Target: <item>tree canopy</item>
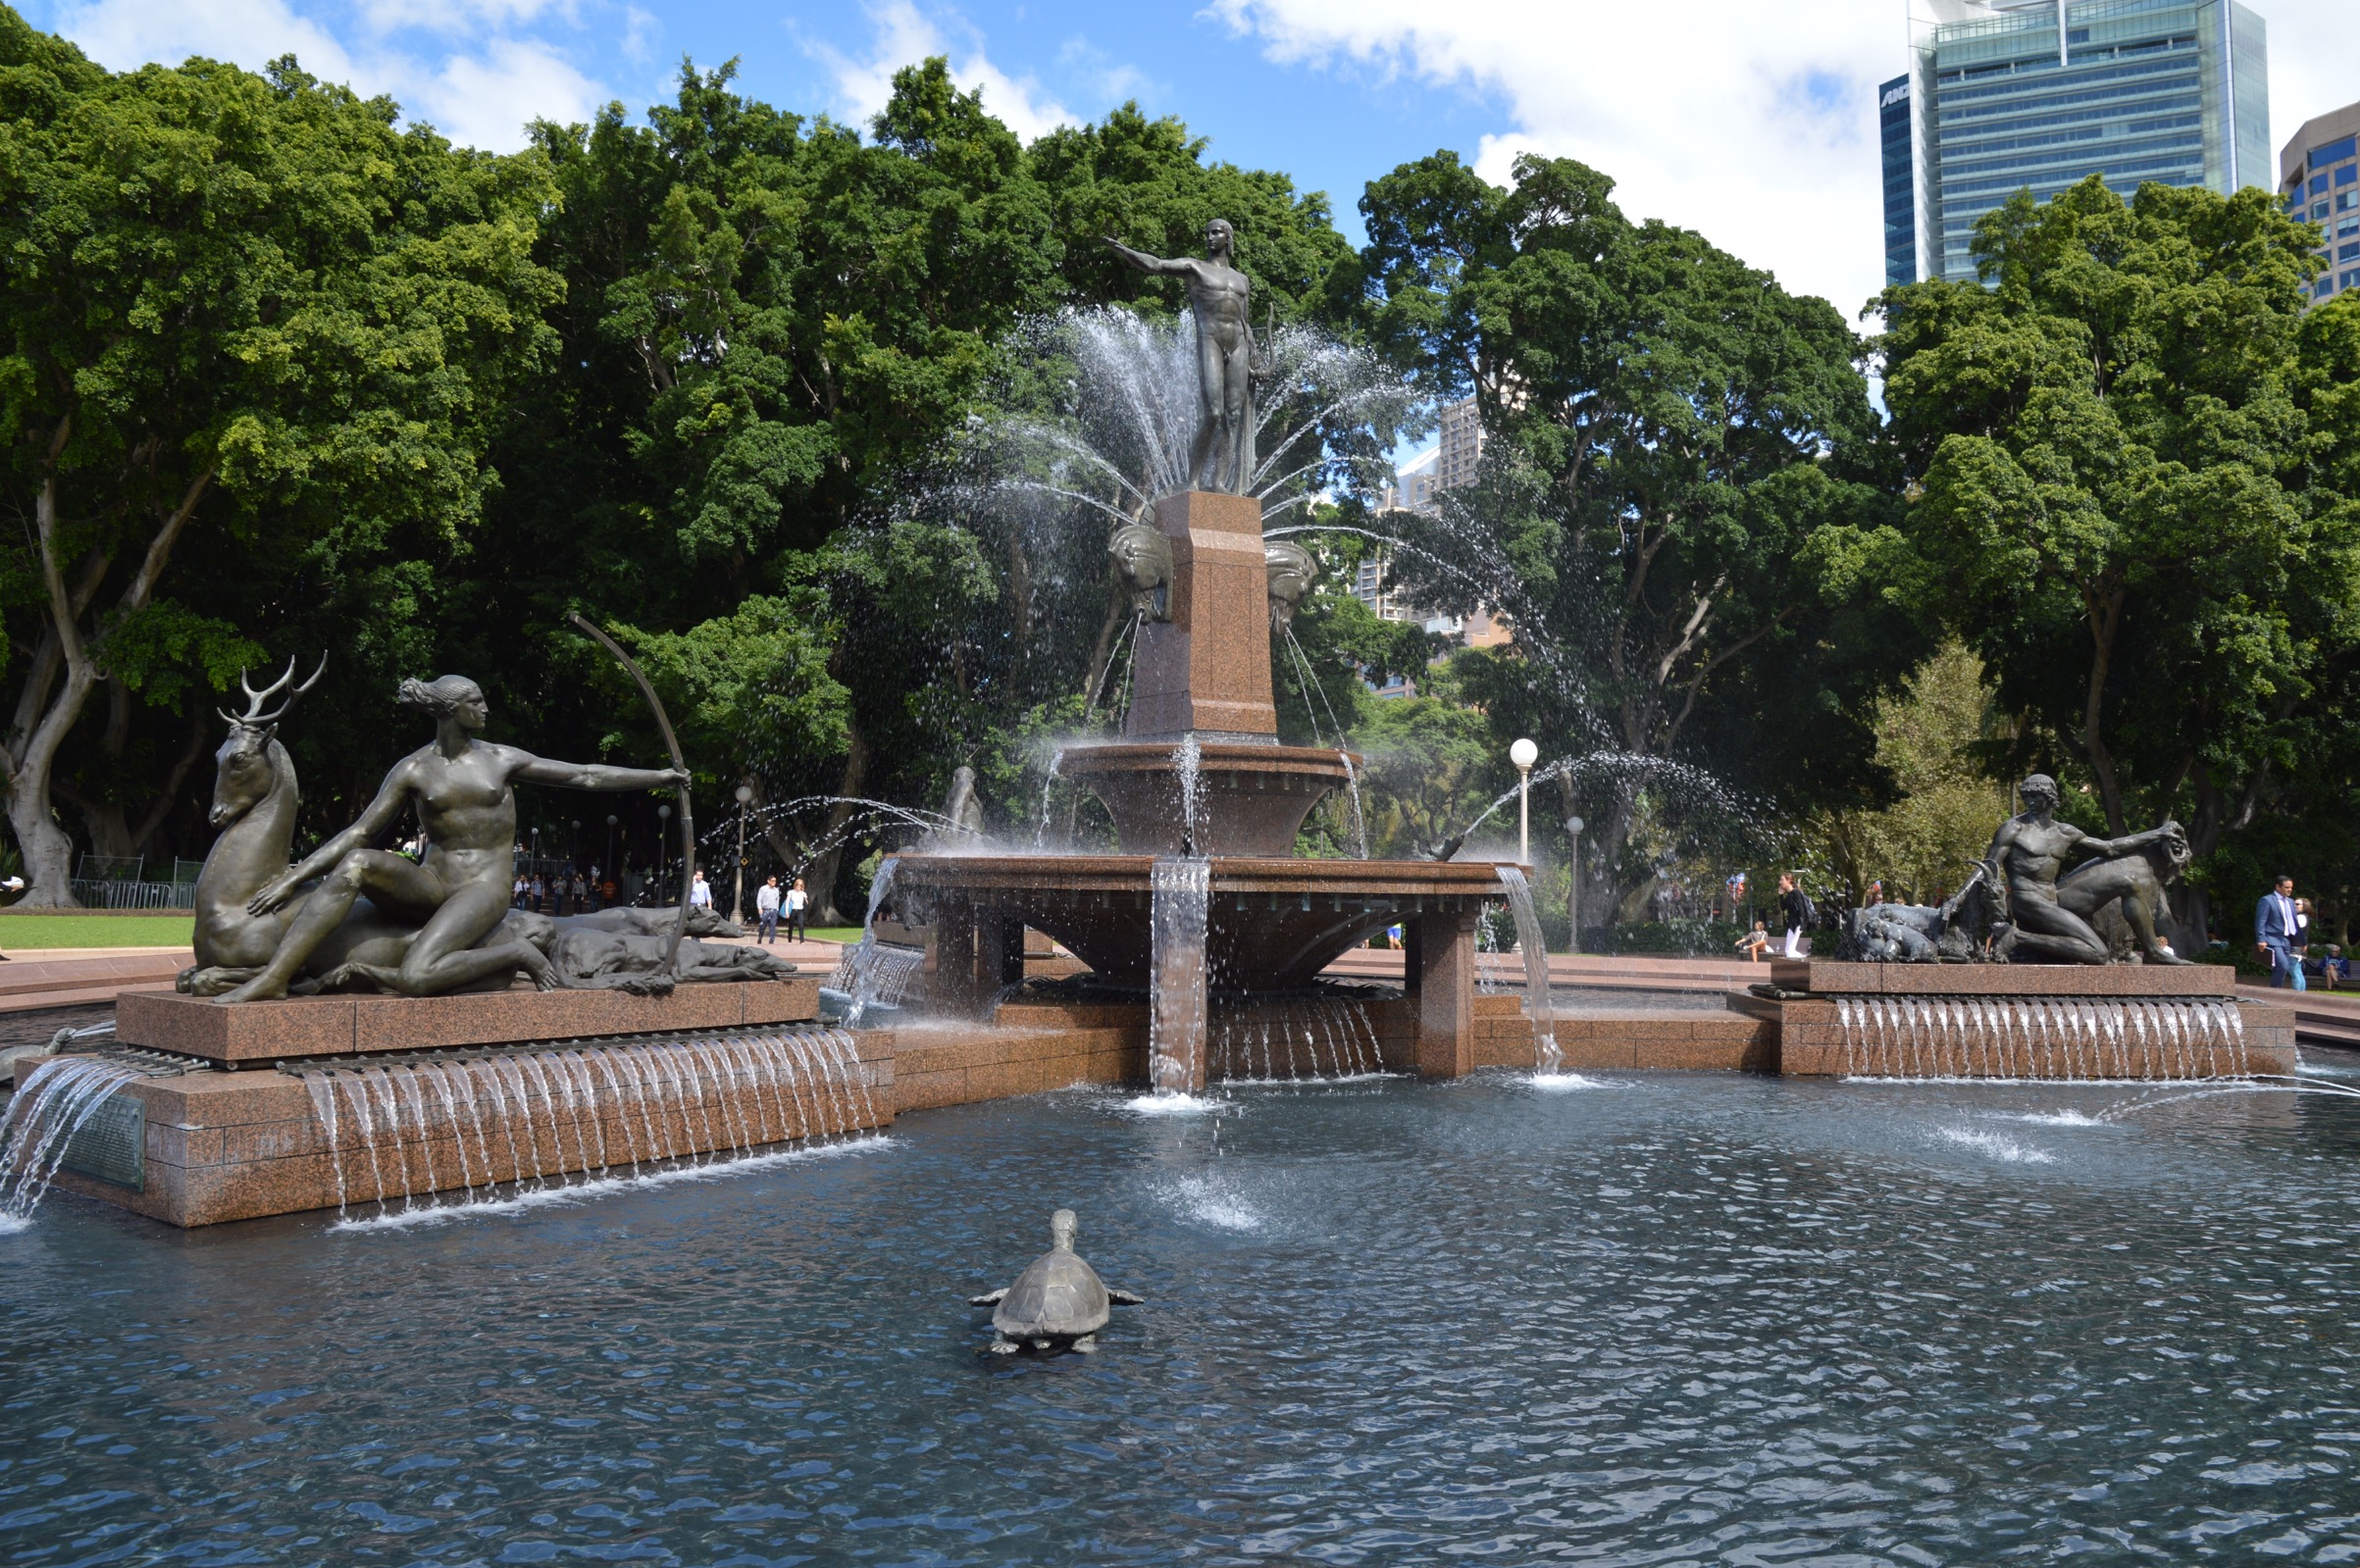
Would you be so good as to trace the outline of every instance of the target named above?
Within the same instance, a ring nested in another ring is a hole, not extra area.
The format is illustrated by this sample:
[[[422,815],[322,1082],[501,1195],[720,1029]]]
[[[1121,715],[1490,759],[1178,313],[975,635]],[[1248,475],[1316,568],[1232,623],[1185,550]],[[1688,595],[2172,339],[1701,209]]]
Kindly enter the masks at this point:
[[[1894,447],[1913,490],[1910,535],[1938,583],[1946,620],[1991,670],[2003,708],[2027,716],[2045,760],[2083,771],[2111,833],[2177,813],[2200,855],[2210,855],[2291,776],[2345,764],[2336,690],[2360,630],[2360,503],[2351,484],[2353,310],[2347,302],[2306,313],[2316,231],[2284,215],[2268,193],[2143,186],[2128,204],[2093,177],[2040,206],[2023,192],[1980,224],[1975,242],[1985,284],[1928,282],[1887,292],[1883,352]]]
[[[498,733],[550,754],[648,759],[658,740],[628,685],[567,620],[584,613],[635,648],[678,720],[699,786],[751,791],[754,837],[810,880],[822,917],[861,896],[858,868],[970,766],[995,831],[1098,841],[1108,827],[1051,766],[1058,742],[1118,724],[1133,622],[1104,557],[1107,526],[1145,504],[1132,479],[1067,461],[1089,419],[1131,419],[1089,375],[1088,354],[1184,355],[1185,297],[1103,244],[1193,255],[1210,218],[1229,219],[1273,360],[1265,450],[1289,453],[1265,503],[1328,567],[1273,657],[1285,738],[1364,750],[1360,797],[1313,817],[1304,851],[1406,853],[1463,830],[1510,783],[1505,742],[1529,733],[1561,767],[1541,839],[1584,816],[1583,919],[1641,918],[1709,861],[1759,868],[1806,821],[1854,845],[1859,876],[1936,883],[1979,793],[2038,763],[2115,828],[2175,812],[2203,851],[2188,916],[2296,846],[2328,886],[2360,886],[2351,738],[2338,711],[2360,613],[2360,304],[2306,305],[2318,235],[2255,192],[2079,187],[2003,206],[1977,231],[1984,280],[1887,291],[1874,338],[1696,232],[1625,216],[1604,172],[1534,157],[1494,186],[1446,150],[1377,176],[1358,197],[1367,243],[1354,250],[1326,193],[1221,160],[1206,132],[1132,105],[1025,142],[937,59],[898,72],[884,110],[861,126],[746,98],[732,66],[683,65],[668,102],[537,126],[519,155],[476,153],[284,60],[260,75],[205,60],[114,74],[0,6],[0,396],[12,542],[0,541],[0,631],[16,715],[0,748],[11,835],[41,901],[68,902],[74,853],[196,857],[208,840],[201,761],[238,672],[330,653],[330,674],[290,728],[311,836],[343,826],[403,744],[382,722],[396,679],[461,669],[486,685]],[[1380,512],[1374,472],[1446,402],[1469,397],[1486,432],[1481,474],[1419,513]],[[1511,631],[1504,646],[1452,649],[1420,620],[1484,611]],[[617,803],[616,852],[654,859],[653,801]],[[589,859],[567,806],[527,799],[526,821]],[[1418,619],[1381,618],[1355,591],[1365,567]]]

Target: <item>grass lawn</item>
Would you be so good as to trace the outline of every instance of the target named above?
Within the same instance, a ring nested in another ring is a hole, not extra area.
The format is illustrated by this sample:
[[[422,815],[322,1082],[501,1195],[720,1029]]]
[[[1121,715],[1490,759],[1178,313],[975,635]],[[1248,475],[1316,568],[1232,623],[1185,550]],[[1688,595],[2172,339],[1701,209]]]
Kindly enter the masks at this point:
[[[78,914],[62,912],[0,916],[0,949],[162,946],[188,946],[192,941],[193,916],[182,912],[150,915]]]
[[[844,927],[824,928],[807,928],[806,936],[811,939],[849,943],[859,941],[862,932],[860,927]]]

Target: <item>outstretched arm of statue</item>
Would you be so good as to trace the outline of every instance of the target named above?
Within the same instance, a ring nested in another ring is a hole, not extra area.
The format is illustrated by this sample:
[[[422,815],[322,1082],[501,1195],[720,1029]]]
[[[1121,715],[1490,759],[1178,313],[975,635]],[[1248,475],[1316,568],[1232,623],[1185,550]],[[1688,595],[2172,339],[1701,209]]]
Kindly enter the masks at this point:
[[[595,764],[577,764],[544,759],[508,748],[515,760],[510,777],[526,782],[586,790],[617,791],[683,787],[690,780],[685,769],[638,769]]]
[[[1102,236],[1104,242],[1133,266],[1141,271],[1160,276],[1183,276],[1189,273],[1195,264],[1193,258],[1164,259],[1134,249],[1109,236]]]
[[[375,798],[350,827],[324,842],[317,850],[255,892],[246,906],[250,914],[260,916],[269,914],[285,904],[297,887],[334,868],[348,853],[375,843],[398,819],[408,799],[407,762],[389,772]]]
[[[2106,858],[2114,858],[2140,852],[2151,845],[2165,840],[2179,831],[2177,823],[2168,821],[2157,828],[2109,840],[2082,835],[2077,846],[2079,852]]]

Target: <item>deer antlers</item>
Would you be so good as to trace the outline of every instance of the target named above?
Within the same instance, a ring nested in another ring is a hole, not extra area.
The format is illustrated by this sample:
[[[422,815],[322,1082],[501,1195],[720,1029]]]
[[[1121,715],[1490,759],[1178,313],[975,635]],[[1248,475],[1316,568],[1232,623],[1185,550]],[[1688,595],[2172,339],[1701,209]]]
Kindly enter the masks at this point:
[[[276,724],[324,674],[327,655],[325,651],[319,666],[311,677],[293,688],[276,711],[266,713],[264,709],[269,699],[286,687],[293,677],[297,665],[292,655],[285,672],[262,691],[257,692],[246,679],[247,672],[241,669],[240,683],[248,700],[248,710],[243,716],[233,716],[223,710],[216,710],[233,728],[260,730]]]

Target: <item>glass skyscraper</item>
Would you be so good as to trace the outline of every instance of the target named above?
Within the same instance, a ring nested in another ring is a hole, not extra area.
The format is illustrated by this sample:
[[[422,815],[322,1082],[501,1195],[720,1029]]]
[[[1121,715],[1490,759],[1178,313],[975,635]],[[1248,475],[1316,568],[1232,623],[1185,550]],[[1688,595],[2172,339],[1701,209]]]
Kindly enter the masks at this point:
[[[2360,102],[2307,121],[2280,154],[2281,186],[2289,214],[2318,226],[2322,240],[2320,253],[2328,268],[2312,284],[2315,298],[2323,300],[2343,291],[2360,291]]]
[[[2223,192],[2270,182],[2265,27],[2259,16],[2230,0],[1911,0],[1912,55],[1909,74],[1879,88],[1885,194],[1887,280],[1896,284],[1931,277],[1974,280],[1973,235],[1976,221],[2024,187],[2042,200],[2095,173],[2125,198],[2145,181],[2204,186]]]

